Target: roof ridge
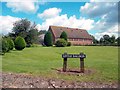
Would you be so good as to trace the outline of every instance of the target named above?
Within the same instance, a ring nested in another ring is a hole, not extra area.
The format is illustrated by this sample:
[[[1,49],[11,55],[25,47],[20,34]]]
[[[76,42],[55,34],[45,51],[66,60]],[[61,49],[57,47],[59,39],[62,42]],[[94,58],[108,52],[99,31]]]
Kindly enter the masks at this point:
[[[86,29],[74,28],[69,27],[59,26],[50,25],[50,27],[62,28],[72,29],[77,30],[85,30],[86,32]]]

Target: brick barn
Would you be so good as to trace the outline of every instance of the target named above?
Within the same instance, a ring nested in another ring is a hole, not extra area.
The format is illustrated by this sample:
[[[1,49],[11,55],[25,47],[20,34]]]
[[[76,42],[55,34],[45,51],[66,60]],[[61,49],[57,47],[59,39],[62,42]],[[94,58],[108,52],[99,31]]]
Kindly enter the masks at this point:
[[[92,42],[92,37],[89,35],[87,31],[83,29],[73,28],[64,27],[58,26],[49,26],[49,30],[52,34],[53,38],[53,43],[54,43],[59,39],[62,32],[65,31],[66,32],[68,37],[68,41],[71,42],[72,45],[88,45],[92,44],[93,40]]]

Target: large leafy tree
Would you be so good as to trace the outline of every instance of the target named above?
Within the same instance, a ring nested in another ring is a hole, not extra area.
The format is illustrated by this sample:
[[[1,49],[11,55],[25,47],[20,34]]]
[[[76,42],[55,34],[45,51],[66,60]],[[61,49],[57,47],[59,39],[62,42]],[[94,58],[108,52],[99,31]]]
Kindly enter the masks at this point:
[[[114,35],[113,34],[110,38],[110,36],[106,34],[104,35],[102,35],[104,36],[100,38],[100,44],[103,45],[115,45],[115,40],[116,40]]]
[[[13,33],[10,33],[9,36],[10,36],[14,39],[18,36],[20,36],[24,38],[28,46],[29,46],[34,43],[35,43],[38,38],[38,30],[36,29],[36,25],[34,22],[33,24],[27,19],[22,19],[18,21],[16,21],[13,25]]]
[[[112,35],[110,39],[111,44],[115,44],[115,40],[116,40],[114,35]]]
[[[102,46],[104,43],[104,39],[102,38],[101,37],[99,42]]]
[[[31,29],[28,33],[25,39],[27,44],[28,44],[28,46],[34,43],[37,43],[38,41],[38,30],[36,29]]]
[[[111,44],[110,41],[111,40],[110,36],[106,34],[107,35],[103,35],[104,45],[110,45]]]
[[[13,31],[16,36],[20,36],[24,38],[27,36],[27,31],[28,33],[31,27],[30,24],[31,26],[31,22],[29,20],[25,19],[23,19],[16,21],[13,25]]]
[[[67,34],[65,31],[63,31],[60,36],[60,38],[66,40],[67,42],[67,37],[68,39]]]
[[[46,33],[44,37],[44,44],[47,46],[52,46],[53,45],[53,41],[51,32],[49,31],[47,32]]]

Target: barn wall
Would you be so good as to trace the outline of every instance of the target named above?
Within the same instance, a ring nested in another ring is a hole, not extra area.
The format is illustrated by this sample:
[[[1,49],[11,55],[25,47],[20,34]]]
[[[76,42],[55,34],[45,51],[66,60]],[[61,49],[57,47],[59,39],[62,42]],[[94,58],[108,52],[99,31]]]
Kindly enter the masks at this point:
[[[82,40],[73,40],[75,41],[71,40],[73,41],[69,40],[67,41],[71,42],[72,45],[91,45],[92,44],[92,40],[88,39],[89,40],[80,39]]]

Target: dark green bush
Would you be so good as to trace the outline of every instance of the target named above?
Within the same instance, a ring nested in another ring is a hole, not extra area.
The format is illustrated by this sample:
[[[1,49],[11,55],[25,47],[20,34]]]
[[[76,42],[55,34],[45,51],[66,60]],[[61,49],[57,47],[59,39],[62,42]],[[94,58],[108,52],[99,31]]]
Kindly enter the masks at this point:
[[[18,50],[22,50],[26,47],[26,43],[24,39],[25,38],[23,38],[19,36],[15,39],[15,49]]]
[[[58,39],[60,40],[57,40],[55,44],[57,48],[58,47],[63,47],[67,46],[67,41],[63,39]]]
[[[71,42],[67,42],[67,46],[71,46]]]
[[[0,53],[4,54],[9,51],[9,44],[6,39],[2,39],[2,52]]]
[[[60,36],[61,39],[65,39],[67,42],[67,37],[68,39],[67,34],[65,31],[63,31]]]
[[[45,35],[44,40],[44,44],[47,46],[53,46],[53,43],[52,36],[51,32],[48,31]]]
[[[13,50],[14,46],[14,43],[12,39],[10,38],[8,38],[7,41],[9,44],[9,50]]]

